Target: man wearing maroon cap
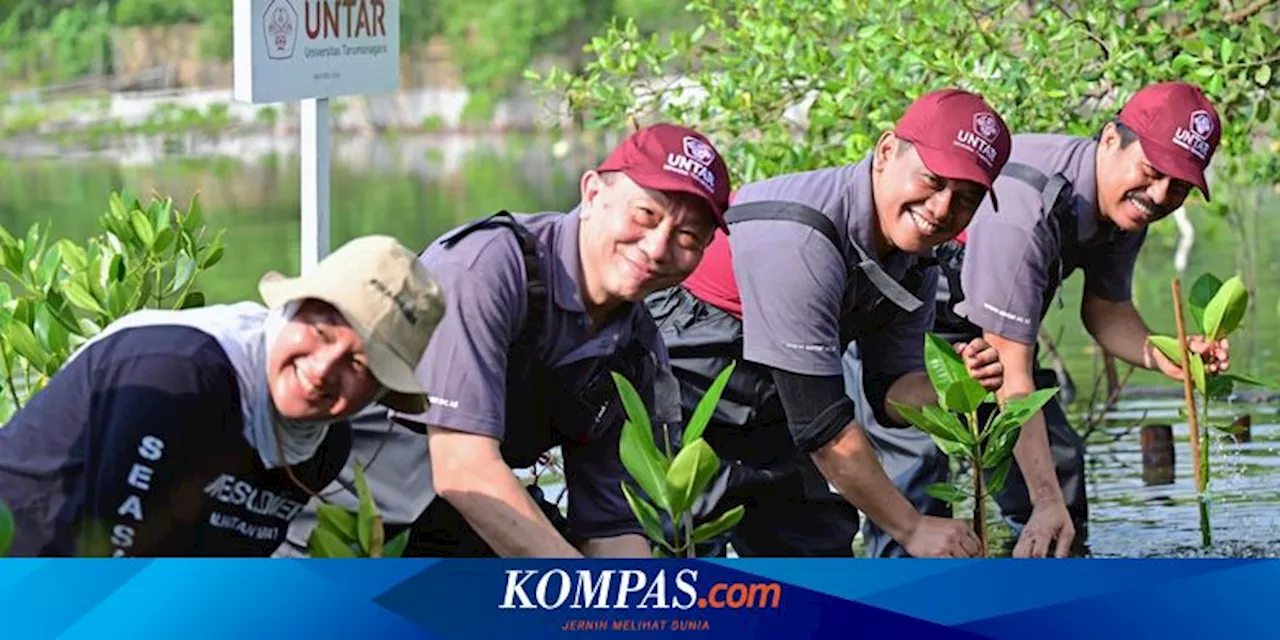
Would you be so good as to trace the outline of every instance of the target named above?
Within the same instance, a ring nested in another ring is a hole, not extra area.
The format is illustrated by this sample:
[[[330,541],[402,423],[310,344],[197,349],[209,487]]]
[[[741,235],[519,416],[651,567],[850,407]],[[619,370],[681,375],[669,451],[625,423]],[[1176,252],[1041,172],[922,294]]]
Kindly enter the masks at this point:
[[[948,244],[939,251],[947,288],[939,298],[935,330],[957,340],[982,336],[999,351],[1005,377],[1001,395],[1008,398],[1059,383],[1053,372],[1036,366],[1038,328],[1063,280],[1079,269],[1086,275],[1080,313],[1086,328],[1107,351],[1136,366],[1159,370],[1177,381],[1183,376],[1180,367],[1149,345],[1150,332],[1131,301],[1133,267],[1149,225],[1181,207],[1193,185],[1209,198],[1205,172],[1222,132],[1217,112],[1197,87],[1172,81],[1148,86],[1137,93],[1095,139],[1039,134],[1015,135],[1012,155],[994,189],[1001,204],[999,212],[983,211],[976,216],[963,244]],[[1057,477],[1032,478],[1023,456],[997,499],[1007,520],[1020,530],[1014,556],[1069,555],[1073,541],[1083,540],[1087,521],[1083,443],[1055,398],[1023,427],[1023,433],[1048,434]],[[898,487],[925,513],[946,515],[947,506],[925,494],[924,487],[947,476],[947,460],[925,435],[873,426],[869,430],[884,453],[883,465]],[[1210,344],[1196,337],[1191,349],[1205,358],[1211,371],[1227,367],[1227,343]],[[879,532],[867,530],[870,555],[899,555],[904,550]],[[1042,509],[1040,505],[1065,500],[1072,522],[1063,522],[1063,509]]]
[[[936,401],[923,366],[923,333],[932,325],[933,301],[938,271],[925,260],[933,248],[965,229],[1007,159],[1011,136],[999,115],[976,94],[950,89],[925,94],[910,106],[893,131],[883,133],[871,152],[856,164],[780,176],[741,187],[725,217],[733,232],[711,243],[702,264],[683,285],[657,293],[647,301],[670,351],[687,412],[729,361],[739,362],[704,437],[728,463],[698,515],[709,518],[738,504],[748,505],[742,521],[728,538],[741,556],[851,556],[859,509],[917,556],[967,557],[979,553],[979,545],[966,523],[921,515],[886,478],[855,414],[856,408],[843,385],[841,354],[851,341],[860,347],[868,373],[866,391],[871,410],[883,423],[906,426],[887,399],[918,406]],[[1000,387],[1001,371],[994,352],[980,339],[958,346],[972,374],[991,390]]]
[[[569,213],[496,214],[449,232],[428,247],[420,259],[440,281],[446,303],[444,317],[415,372],[431,403],[422,414],[374,414],[357,421],[353,458],[366,462],[370,486],[392,534],[411,524],[407,555],[590,556],[650,556],[649,547],[621,489],[628,477],[619,457],[619,437],[625,416],[610,372],[625,374],[644,398],[656,425],[681,419],[676,385],[654,323],[641,302],[648,293],[679,283],[696,268],[726,209],[731,180],[722,157],[703,135],[682,127],[660,123],[632,134],[597,168],[581,177],[579,206]],[[534,487],[527,491],[512,470],[529,467],[557,445],[562,448],[568,503],[567,519]],[[346,470],[330,500],[355,507],[351,469]],[[305,548],[310,521],[289,532],[294,552]]]

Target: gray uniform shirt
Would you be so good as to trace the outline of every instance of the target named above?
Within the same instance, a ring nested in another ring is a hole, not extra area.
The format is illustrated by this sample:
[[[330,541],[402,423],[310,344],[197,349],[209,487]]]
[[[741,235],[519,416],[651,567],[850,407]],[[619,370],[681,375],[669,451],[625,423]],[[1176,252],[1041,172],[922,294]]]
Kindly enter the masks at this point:
[[[875,257],[875,231],[878,221],[872,199],[870,155],[857,164],[786,175],[747,185],[738,190],[733,204],[775,200],[798,202],[821,212],[834,222],[842,246],[834,247],[821,233],[800,223],[783,220],[754,220],[735,223],[729,236],[735,275],[743,307],[744,358],[793,373],[822,376],[842,376],[843,335],[856,341],[867,371],[892,378],[923,368],[923,334],[933,324],[934,306],[926,303],[908,315],[886,300],[861,270],[849,268],[860,260],[852,242],[856,242],[871,256]],[[878,262],[898,282],[921,257],[895,250]],[[939,272],[930,266],[915,294],[922,300],[934,300]],[[897,313],[890,322],[882,322],[885,312]]]
[[[437,240],[419,258],[440,281],[446,298],[446,312],[415,372],[431,403],[425,414],[397,417],[503,440],[514,437],[508,430],[521,428],[522,416],[506,416],[508,360],[528,316],[527,277],[523,255],[516,237],[510,230],[502,227],[475,230],[449,249]],[[638,345],[662,370],[668,368],[667,353],[647,312],[639,305],[624,305],[608,324],[593,334],[580,292],[578,239],[579,217],[576,212],[515,215],[538,241],[541,270],[547,287],[547,312],[537,344],[537,358],[549,369],[609,355]],[[595,435],[563,444],[565,480],[569,495],[568,519],[576,534],[595,537],[641,532],[621,491],[620,483],[629,477],[617,453],[621,422]],[[662,405],[648,407],[657,424],[678,418],[678,399],[664,398]],[[574,425],[557,425],[558,429],[574,430]]]
[[[1096,142],[1085,138],[1047,134],[1014,135],[1010,162],[1031,166],[1050,176],[1061,172],[1075,192],[1067,218],[1056,220],[1043,210],[1040,191],[1025,182],[1003,174],[994,184],[1002,210],[992,211],[986,198],[968,229],[961,279],[965,299],[956,306],[956,312],[982,329],[1025,344],[1036,344],[1039,327],[1061,282],[1078,269],[1085,273],[1085,292],[1110,301],[1130,300],[1133,269],[1147,231],[1126,232],[1099,218],[1095,164]]]

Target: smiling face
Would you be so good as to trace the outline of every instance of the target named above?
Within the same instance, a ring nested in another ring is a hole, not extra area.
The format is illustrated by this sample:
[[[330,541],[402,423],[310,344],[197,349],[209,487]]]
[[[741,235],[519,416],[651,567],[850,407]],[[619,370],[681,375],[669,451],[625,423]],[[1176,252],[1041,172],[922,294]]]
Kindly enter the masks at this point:
[[[295,420],[337,419],[351,415],[370,402],[380,386],[368,367],[363,341],[338,310],[326,303],[315,300],[305,300],[283,327],[272,345],[267,364],[268,384],[274,405],[283,417]]]
[[[687,194],[644,189],[620,172],[600,174],[590,170],[583,178],[581,186],[582,200],[579,240],[586,303],[598,307],[609,307],[624,302],[638,302],[650,293],[680,283],[698,266],[705,248],[713,236],[714,218],[702,200]]]
[[[929,171],[912,144],[885,132],[878,142],[875,152],[873,174],[873,193],[879,225],[878,246],[882,254],[893,248],[909,253],[923,253],[955,237],[967,227],[986,194],[986,188],[976,182],[946,178]]]
[[[1135,231],[1165,217],[1182,206],[1190,192],[1191,184],[1163,173],[1152,164],[1144,153],[1141,142],[1134,133],[1113,122],[1106,125],[1099,139],[1096,163],[1097,170],[1098,202],[1100,214],[1124,231]]]

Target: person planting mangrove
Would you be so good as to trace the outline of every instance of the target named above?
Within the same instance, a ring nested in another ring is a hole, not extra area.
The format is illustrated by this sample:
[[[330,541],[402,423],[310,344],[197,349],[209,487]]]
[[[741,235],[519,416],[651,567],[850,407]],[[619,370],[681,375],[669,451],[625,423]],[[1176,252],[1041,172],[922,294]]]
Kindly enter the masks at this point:
[[[388,236],[366,236],[343,245],[304,276],[290,279],[272,271],[258,285],[265,306],[251,301],[176,311],[144,310],[120,318],[80,348],[46,386],[0,430],[0,500],[12,508],[16,529],[12,556],[268,556],[283,541],[290,520],[300,512],[309,495],[332,481],[347,460],[351,431],[343,421],[372,402],[410,412],[423,410],[427,400],[413,371],[445,309],[441,289],[415,254]]]
[[[623,374],[642,395],[655,425],[679,426],[680,408],[665,349],[641,301],[646,294],[682,281],[699,262],[727,205],[730,179],[724,160],[703,134],[665,122],[632,133],[595,169],[582,174],[579,205],[568,213],[495,214],[450,231],[427,247],[421,258],[448,290],[446,317],[416,371],[420,382],[431,393],[431,406],[423,413],[392,411],[392,422],[373,413],[355,422],[355,456],[365,462],[367,479],[392,537],[412,525],[405,556],[650,556],[650,546],[620,487],[629,477],[620,459],[619,441],[625,415],[611,372]],[[563,480],[569,494],[566,517],[536,487],[524,488],[513,470],[530,467],[557,445],[563,454]],[[303,554],[315,518],[299,519],[279,555]],[[325,494],[338,504],[355,505],[351,466]]]
[[[936,331],[958,341],[981,336],[999,352],[1005,375],[1001,397],[1015,397],[1058,384],[1052,371],[1037,368],[1037,335],[1063,281],[1077,271],[1085,273],[1080,315],[1086,329],[1104,349],[1124,361],[1181,380],[1184,372],[1149,342],[1151,332],[1132,302],[1133,270],[1149,226],[1181,207],[1194,186],[1210,198],[1205,172],[1221,136],[1219,115],[1198,87],[1180,81],[1153,84],[1138,91],[1094,139],[1054,134],[1021,134],[1014,137],[1012,155],[995,187],[1002,209],[993,216],[985,204],[961,242],[950,243],[939,252],[948,287],[938,299]],[[1056,475],[1027,473],[1027,456],[1043,456],[1043,447],[1024,449],[997,500],[1007,520],[1020,531],[1014,553],[1016,557],[1068,556],[1076,537],[1084,538],[1088,514],[1085,487],[1084,446],[1055,397],[1023,426],[1023,440],[1049,438],[1053,460],[1036,460],[1036,467],[1054,465]],[[927,495],[924,487],[947,478],[948,460],[925,433],[873,427],[869,430],[884,452],[883,464],[897,486],[922,512],[946,516],[948,505]],[[1209,372],[1227,369],[1228,342],[1211,343],[1195,336],[1190,350],[1204,358]],[[902,555],[904,549],[879,531],[868,529],[868,553],[877,556]],[[1067,509],[1042,507],[1065,500]]]
[[[852,556],[860,509],[918,556],[967,557],[981,552],[976,537],[964,522],[921,515],[889,482],[843,388],[841,352],[855,341],[868,364],[866,392],[875,415],[886,424],[905,425],[887,400],[918,406],[937,401],[923,366],[924,332],[933,324],[931,304],[939,271],[927,261],[932,248],[964,230],[1008,157],[1010,136],[1002,118],[978,94],[945,88],[919,97],[859,163],[769,178],[740,188],[726,217],[733,234],[712,244],[700,268],[681,285],[656,293],[647,301],[667,344],[688,411],[730,360],[739,360],[704,437],[727,463],[709,498],[701,504],[700,517],[708,518],[743,503],[746,515],[727,538],[741,556]],[[980,339],[957,346],[971,374],[989,390],[1000,387],[1001,368],[994,351]]]

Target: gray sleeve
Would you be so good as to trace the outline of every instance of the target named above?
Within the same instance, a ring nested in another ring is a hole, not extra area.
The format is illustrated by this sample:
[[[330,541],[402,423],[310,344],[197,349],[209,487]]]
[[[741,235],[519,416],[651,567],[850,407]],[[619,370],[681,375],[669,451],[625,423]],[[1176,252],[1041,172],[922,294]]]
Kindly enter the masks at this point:
[[[964,253],[961,281],[965,299],[956,307],[956,312],[984,330],[1024,344],[1036,344],[1048,269],[1056,257],[1057,250],[1052,241],[1056,234],[1044,227],[1044,220],[1031,230],[1012,222],[997,219],[998,214],[994,214],[969,234]]]
[[[430,405],[425,413],[414,416],[396,416],[403,419],[502,439],[505,429],[505,388],[508,351],[524,313],[525,301],[522,267],[514,239],[494,238],[487,241],[478,232],[448,251],[435,246],[421,258],[440,282],[446,302],[446,311],[416,370],[418,379],[428,394]]]
[[[1119,238],[1105,246],[1090,251],[1088,260],[1082,265],[1085,273],[1085,290],[1101,298],[1112,301],[1126,301],[1132,298],[1132,278],[1137,258],[1146,237],[1147,229],[1143,228],[1141,232],[1121,234]]]
[[[924,334],[932,329],[937,308],[933,302],[936,298],[940,268],[929,267],[915,296],[925,302],[916,311],[905,313],[882,330],[858,342],[858,348],[864,361],[867,374],[895,379],[907,373],[924,370]]]
[[[730,236],[735,274],[743,306],[744,359],[798,374],[840,376],[842,372],[839,320],[846,280],[845,262],[837,249],[820,233],[797,223],[786,221],[762,220],[739,224]]]

